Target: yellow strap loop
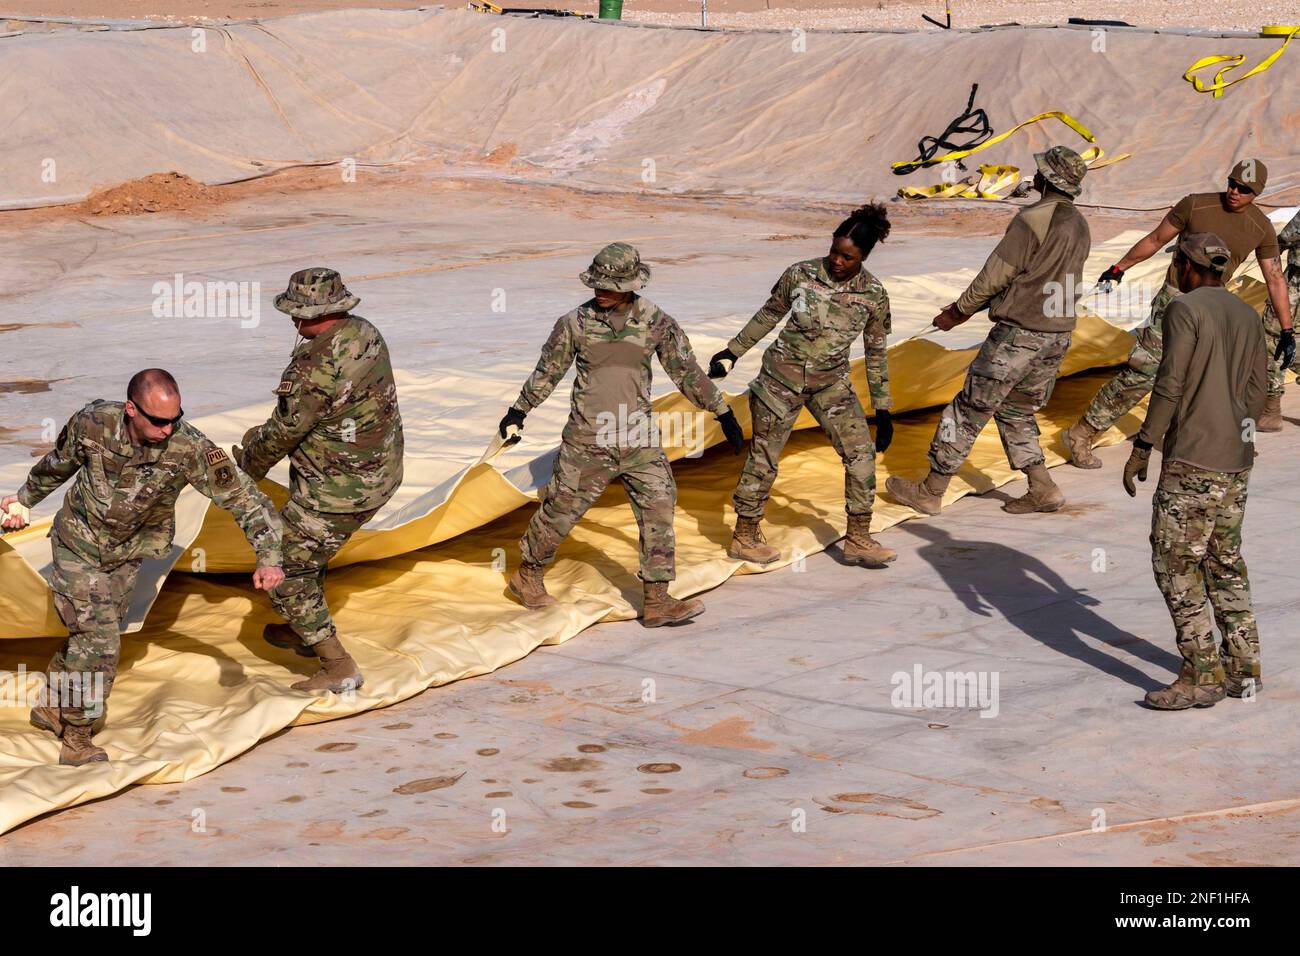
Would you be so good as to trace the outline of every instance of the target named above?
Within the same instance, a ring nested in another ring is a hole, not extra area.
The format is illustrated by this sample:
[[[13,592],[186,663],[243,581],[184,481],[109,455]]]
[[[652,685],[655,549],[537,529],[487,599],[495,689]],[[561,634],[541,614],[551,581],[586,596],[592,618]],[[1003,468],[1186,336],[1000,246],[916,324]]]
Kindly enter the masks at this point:
[[[1245,73],[1233,79],[1225,81],[1224,76],[1242,65],[1246,59],[1246,54],[1226,55],[1214,55],[1201,58],[1191,65],[1183,75],[1183,79],[1191,83],[1198,93],[1210,92],[1215,99],[1221,97],[1225,89],[1242,81],[1269,69],[1283,53],[1291,41],[1300,30],[1300,26],[1264,26],[1262,33],[1269,36],[1286,36],[1282,45],[1263,61]],[[1216,71],[1212,81],[1208,85],[1194,74],[1201,70],[1217,64],[1224,64]]]

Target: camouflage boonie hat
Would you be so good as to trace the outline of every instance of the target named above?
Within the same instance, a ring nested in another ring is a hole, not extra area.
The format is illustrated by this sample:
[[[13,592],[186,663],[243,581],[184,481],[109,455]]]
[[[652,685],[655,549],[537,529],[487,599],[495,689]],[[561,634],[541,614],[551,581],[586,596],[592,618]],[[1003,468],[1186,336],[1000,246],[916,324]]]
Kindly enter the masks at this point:
[[[312,319],[331,314],[348,312],[361,300],[346,289],[338,272],[324,267],[314,267],[295,272],[290,278],[287,290],[275,298],[274,305],[276,309],[298,319]]]
[[[617,242],[606,246],[597,254],[589,268],[578,276],[581,282],[594,289],[622,292],[636,291],[644,287],[650,278],[650,267],[642,262],[636,249],[627,243]]]
[[[1055,146],[1042,153],[1035,153],[1034,157],[1039,171],[1050,185],[1074,198],[1081,193],[1081,183],[1087,171],[1086,162],[1073,150],[1064,146]]]
[[[1224,272],[1230,260],[1230,251],[1225,242],[1215,233],[1196,233],[1187,235],[1174,247],[1195,264],[1218,273]]]
[[[1249,189],[1257,196],[1261,194],[1267,182],[1268,172],[1266,165],[1262,161],[1255,159],[1247,159],[1239,162],[1234,166],[1229,175],[1229,179],[1233,180]]]

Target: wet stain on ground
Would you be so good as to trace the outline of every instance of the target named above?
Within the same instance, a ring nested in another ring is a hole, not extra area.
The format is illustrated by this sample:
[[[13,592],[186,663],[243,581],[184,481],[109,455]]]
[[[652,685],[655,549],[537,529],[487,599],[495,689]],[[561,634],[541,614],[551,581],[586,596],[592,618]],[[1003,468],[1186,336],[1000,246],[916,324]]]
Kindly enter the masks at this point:
[[[384,725],[383,729],[395,731],[409,729],[413,726],[411,723],[402,722],[389,725]]]
[[[580,809],[593,808],[597,805],[584,801],[568,801],[562,804],[566,807]]]
[[[1039,797],[1030,801],[1031,805],[1038,809],[1047,810],[1065,810],[1060,801],[1051,799],[1044,797]]]
[[[651,774],[660,774],[675,773],[681,771],[681,766],[675,763],[660,762],[642,764],[636,768],[639,772]]]
[[[311,765],[306,762],[291,762],[285,765],[289,768],[305,768]]]
[[[526,784],[535,784],[541,782],[539,778],[524,778],[522,782]]]
[[[246,788],[235,786],[224,786],[220,788],[223,793],[234,793],[245,792]]]
[[[333,742],[320,745],[315,749],[319,752],[327,752],[331,753],[340,752],[347,752],[356,749],[358,744],[354,742]]]
[[[682,743],[705,746],[725,747],[743,749],[765,750],[774,748],[776,744],[749,735],[748,731],[755,722],[738,716],[726,719],[704,728],[690,732],[678,738]]]
[[[393,789],[394,793],[405,795],[424,793],[447,788],[452,786],[464,776],[464,773],[453,776],[443,776],[419,779],[405,783]]]
[[[861,808],[833,806],[819,803],[825,811],[833,813],[852,813],[891,817],[914,820],[927,818],[940,815],[942,811],[929,807],[922,803],[906,798],[871,792],[835,794],[831,799],[835,804],[846,803],[865,806]]]
[[[389,828],[382,828],[371,831],[362,835],[362,839],[370,839],[393,840],[409,832],[409,829],[404,827],[393,827]]]
[[[384,809],[377,809],[364,813],[358,815],[364,818],[372,818],[384,815],[388,812]]]
[[[437,739],[445,740],[450,739],[455,739],[459,736],[455,734],[447,732],[442,732],[433,735]]]
[[[653,795],[659,795],[673,792],[671,788],[643,788],[641,792]]]
[[[950,726],[943,723],[932,722],[927,724],[928,729],[946,729]]]
[[[770,779],[783,776],[788,775],[789,769],[778,767],[756,767],[744,771],[744,776],[751,779]]]
[[[476,751],[477,755],[482,756],[492,756],[497,755],[500,751],[496,748],[484,748]]]
[[[50,391],[51,382],[43,380],[20,380],[18,381],[0,382],[0,393],[30,394]]]
[[[1172,842],[1176,840],[1176,834],[1171,830],[1167,830],[1162,832],[1154,831],[1144,831],[1141,833],[1143,846],[1149,846],[1159,845]]]
[[[492,791],[485,794],[485,798],[504,798],[513,796],[513,793],[509,791]]]
[[[578,751],[582,753],[601,753],[607,750],[605,746],[598,744],[582,744],[577,747]]]
[[[563,773],[585,772],[596,770],[602,766],[601,762],[587,758],[559,757],[549,760],[541,767],[548,772]]]
[[[294,804],[301,802],[306,798],[302,795],[293,795],[282,799],[282,800],[278,802]]]

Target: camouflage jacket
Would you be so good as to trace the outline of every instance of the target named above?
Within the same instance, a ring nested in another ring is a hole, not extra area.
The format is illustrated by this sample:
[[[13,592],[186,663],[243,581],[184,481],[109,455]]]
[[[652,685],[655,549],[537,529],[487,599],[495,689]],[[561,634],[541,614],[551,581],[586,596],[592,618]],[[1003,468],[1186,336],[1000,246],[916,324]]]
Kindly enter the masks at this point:
[[[609,441],[610,423],[647,422],[651,420],[651,355],[655,355],[678,388],[696,406],[720,415],[730,410],[723,396],[696,361],[688,339],[676,321],[647,299],[636,294],[626,306],[609,311],[599,310],[593,298],[559,319],[543,348],[538,365],[525,383],[513,407],[525,414],[544,402],[575,361],[578,370],[571,398],[571,413],[563,433],[564,441],[582,444],[636,444],[621,437]]]
[[[268,421],[244,435],[241,466],[258,481],[287,454],[291,462],[290,495],[308,510],[325,513],[358,513],[379,508],[393,496],[403,478],[404,437],[391,364],[385,341],[377,329],[365,319],[352,314],[325,333],[299,343],[275,390],[278,406]]]
[[[891,324],[889,298],[881,282],[864,268],[847,282],[837,283],[828,276],[823,259],[811,259],[790,265],[775,284],[767,302],[726,346],[738,359],[765,337],[788,312],[790,318],[763,357],[761,374],[749,385],[752,392],[776,411],[786,411],[782,394],[815,392],[848,375],[850,347],[860,334],[865,348],[866,374],[873,408],[891,410],[886,344]],[[769,380],[775,380],[779,387],[772,387]]]
[[[55,448],[34,466],[18,496],[23,505],[33,507],[75,474],[76,479],[53,523],[52,537],[90,564],[108,569],[135,558],[165,556],[175,533],[175,506],[179,493],[188,483],[234,516],[256,553],[259,568],[281,564],[281,521],[272,503],[222,450],[187,422],[179,423],[166,443],[136,447],[128,436],[123,403],[96,400],[74,415],[60,433]]]

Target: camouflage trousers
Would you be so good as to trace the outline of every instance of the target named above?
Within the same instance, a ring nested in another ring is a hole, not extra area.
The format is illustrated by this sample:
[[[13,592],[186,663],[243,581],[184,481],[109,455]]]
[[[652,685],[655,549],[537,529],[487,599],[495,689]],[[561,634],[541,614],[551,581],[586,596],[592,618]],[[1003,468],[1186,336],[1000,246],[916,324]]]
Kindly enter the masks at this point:
[[[310,510],[291,498],[279,513],[284,526],[282,544],[284,581],[269,594],[272,605],[309,647],[338,635],[327,604],[324,587],[327,563],[357,531],[376,513],[378,509],[355,513],[326,513]]]
[[[871,514],[875,497],[875,449],[863,408],[849,381],[842,380],[815,392],[795,393],[768,377],[763,383],[764,395],[776,395],[784,409],[775,409],[751,390],[752,442],[732,499],[736,515],[748,518],[761,518],[778,472],[779,458],[803,407],[807,407],[826,433],[845,467],[845,509],[850,514]]]
[[[1263,315],[1263,319],[1268,360],[1268,396],[1282,396],[1285,390],[1285,371],[1281,366],[1281,360],[1274,358],[1276,352],[1281,330],[1281,325],[1270,301],[1266,305]],[[1292,310],[1293,322],[1300,313],[1300,290],[1288,289],[1293,298]],[[1293,373],[1297,370],[1293,367]]]
[[[968,370],[963,390],[944,409],[927,457],[935,473],[953,476],[969,455],[974,443],[991,417],[995,419],[1007,458],[1013,469],[1023,470],[1044,462],[1035,413],[1046,405],[1053,391],[1058,371],[1071,342],[1072,332],[1037,332],[1000,322],[995,325]]]
[[[1128,364],[1102,387],[1084,412],[1083,419],[1094,429],[1105,431],[1151,392],[1162,355],[1162,335],[1163,319],[1169,303],[1180,293],[1173,285],[1165,284],[1153,300],[1147,324],[1133,332],[1136,340],[1128,358]]]
[[[624,486],[640,531],[640,575],[645,582],[669,582],[675,579],[675,554],[674,513],[676,486],[667,457],[660,446],[633,448],[564,442],[560,447],[551,478],[541,493],[540,503],[519,543],[523,562],[542,565],[552,561],[562,541],[617,477]]]
[[[54,557],[50,582],[56,611],[70,635],[49,663],[50,691],[55,694],[65,723],[91,725],[100,715],[114,683],[120,652],[120,623],[129,608],[142,560],[135,559],[106,570],[85,561],[58,543],[57,539],[52,542]]]
[[[1226,673],[1239,678],[1261,677],[1258,629],[1251,603],[1249,579],[1241,551],[1241,535],[1250,469],[1235,474],[1207,471],[1181,462],[1165,461],[1153,500],[1152,563],[1156,581],[1174,621],[1178,649],[1199,684],[1221,684]],[[1215,647],[1210,609],[1222,635],[1222,647]]]

